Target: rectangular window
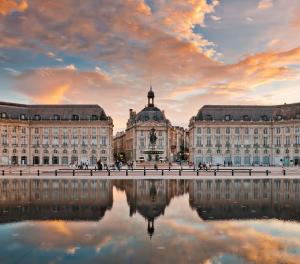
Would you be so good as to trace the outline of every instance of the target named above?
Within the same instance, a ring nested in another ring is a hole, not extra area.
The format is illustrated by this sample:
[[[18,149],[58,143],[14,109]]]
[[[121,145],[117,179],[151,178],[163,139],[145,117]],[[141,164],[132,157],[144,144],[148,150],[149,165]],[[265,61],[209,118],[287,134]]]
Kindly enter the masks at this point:
[[[97,145],[97,139],[96,135],[93,135],[92,138],[92,145]]]
[[[281,132],[281,131],[280,127],[276,127],[276,134],[280,134]]]
[[[211,146],[211,136],[207,136],[207,146]]]
[[[95,135],[93,136],[97,135],[97,128],[92,128],[92,135]]]
[[[39,128],[35,128],[35,134],[39,134]]]
[[[58,145],[59,143],[59,137],[57,135],[53,137],[53,145]]]
[[[276,139],[276,146],[280,146],[281,144],[281,138],[277,136]]]
[[[197,137],[196,146],[199,147],[201,146],[201,137],[199,136]]]
[[[268,137],[264,137],[263,140],[264,147],[265,146],[269,145],[268,144]]]
[[[295,127],[295,133],[300,133],[300,127]]]
[[[285,129],[285,133],[289,134],[290,132],[290,127],[286,127]]]
[[[207,128],[207,134],[211,134],[211,128]]]
[[[216,134],[220,134],[221,133],[221,129],[220,128],[216,128]]]
[[[286,136],[285,139],[285,145],[290,145],[290,136]]]
[[[26,128],[24,127],[22,127],[21,132],[22,134],[26,134]]]
[[[14,134],[12,137],[12,144],[15,145],[17,144],[17,138]]]
[[[107,137],[105,136],[101,136],[101,145],[102,145],[106,146],[107,144]]]
[[[49,136],[44,136],[43,139],[43,143],[44,145],[48,145],[49,143]]]
[[[240,134],[240,128],[235,128],[235,134]]]
[[[230,128],[227,127],[226,130],[226,134],[230,134]]]
[[[300,136],[298,135],[296,135],[295,138],[295,144],[298,145],[300,144]]]
[[[197,130],[197,134],[201,134],[201,128],[198,127]]]
[[[59,129],[58,128],[54,128],[52,129],[53,135],[57,136],[59,133]]]
[[[245,128],[245,134],[248,135],[249,133],[249,128]]]

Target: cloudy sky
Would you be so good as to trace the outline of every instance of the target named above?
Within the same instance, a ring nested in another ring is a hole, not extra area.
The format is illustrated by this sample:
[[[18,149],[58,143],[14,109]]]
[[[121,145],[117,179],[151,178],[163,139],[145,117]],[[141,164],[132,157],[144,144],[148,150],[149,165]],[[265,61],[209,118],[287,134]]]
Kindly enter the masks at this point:
[[[101,105],[114,120],[116,131],[125,128],[129,108],[139,111],[146,103],[146,95],[151,81],[156,95],[156,105],[162,109],[173,124],[186,126],[191,116],[195,115],[200,107],[206,104],[274,104],[300,102],[300,0],[144,0],[0,0],[0,100],[24,103],[95,103]]]

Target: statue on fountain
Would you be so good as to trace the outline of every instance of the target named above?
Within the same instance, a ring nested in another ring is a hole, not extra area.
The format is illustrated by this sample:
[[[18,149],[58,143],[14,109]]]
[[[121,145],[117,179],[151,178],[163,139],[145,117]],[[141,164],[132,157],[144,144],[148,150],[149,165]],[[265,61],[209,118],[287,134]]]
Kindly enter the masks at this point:
[[[155,131],[155,130],[153,127],[150,131],[150,143],[152,146],[154,148],[156,144],[157,138]]]

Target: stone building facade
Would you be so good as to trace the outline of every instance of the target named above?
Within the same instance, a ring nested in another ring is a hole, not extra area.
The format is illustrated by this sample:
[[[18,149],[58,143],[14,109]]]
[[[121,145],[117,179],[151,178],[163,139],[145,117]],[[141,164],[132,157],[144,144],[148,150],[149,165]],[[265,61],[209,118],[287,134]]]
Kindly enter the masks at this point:
[[[147,95],[148,99],[148,105],[138,113],[137,113],[131,109],[129,111],[129,118],[127,123],[127,127],[125,131],[125,151],[127,160],[130,161],[134,160],[139,161],[149,161],[170,160],[171,156],[171,149],[169,140],[170,136],[171,123],[165,116],[164,112],[154,105],[154,99],[155,95],[151,87]],[[157,138],[155,147],[154,151],[150,143],[150,133],[151,129],[154,129]],[[152,150],[153,154],[149,154]]]
[[[287,166],[300,164],[300,103],[271,106],[246,106],[234,105],[230,106],[222,105],[207,105],[202,107],[196,116],[192,117],[189,124],[189,142],[190,160],[196,164],[207,162],[214,164],[241,166],[257,165],[283,165]]]
[[[112,143],[113,127],[113,123],[111,118],[105,114],[104,110],[99,105],[29,105],[1,102],[0,107],[0,165],[20,164],[29,165],[64,165],[87,162],[93,166],[99,158],[105,163],[110,164],[113,159],[113,148]]]

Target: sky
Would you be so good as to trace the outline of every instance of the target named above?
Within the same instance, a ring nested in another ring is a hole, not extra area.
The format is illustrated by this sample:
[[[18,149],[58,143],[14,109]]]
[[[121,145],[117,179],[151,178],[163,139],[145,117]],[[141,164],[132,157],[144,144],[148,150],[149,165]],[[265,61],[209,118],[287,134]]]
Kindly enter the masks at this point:
[[[173,125],[188,126],[189,119],[196,114],[203,105],[212,104],[279,104],[300,102],[300,0],[137,0],[44,0],[0,0],[0,100],[20,103],[39,104],[99,104],[113,119],[115,132],[125,129],[130,107],[138,112],[147,104],[146,96],[151,82],[155,95],[155,104],[163,110]]]

